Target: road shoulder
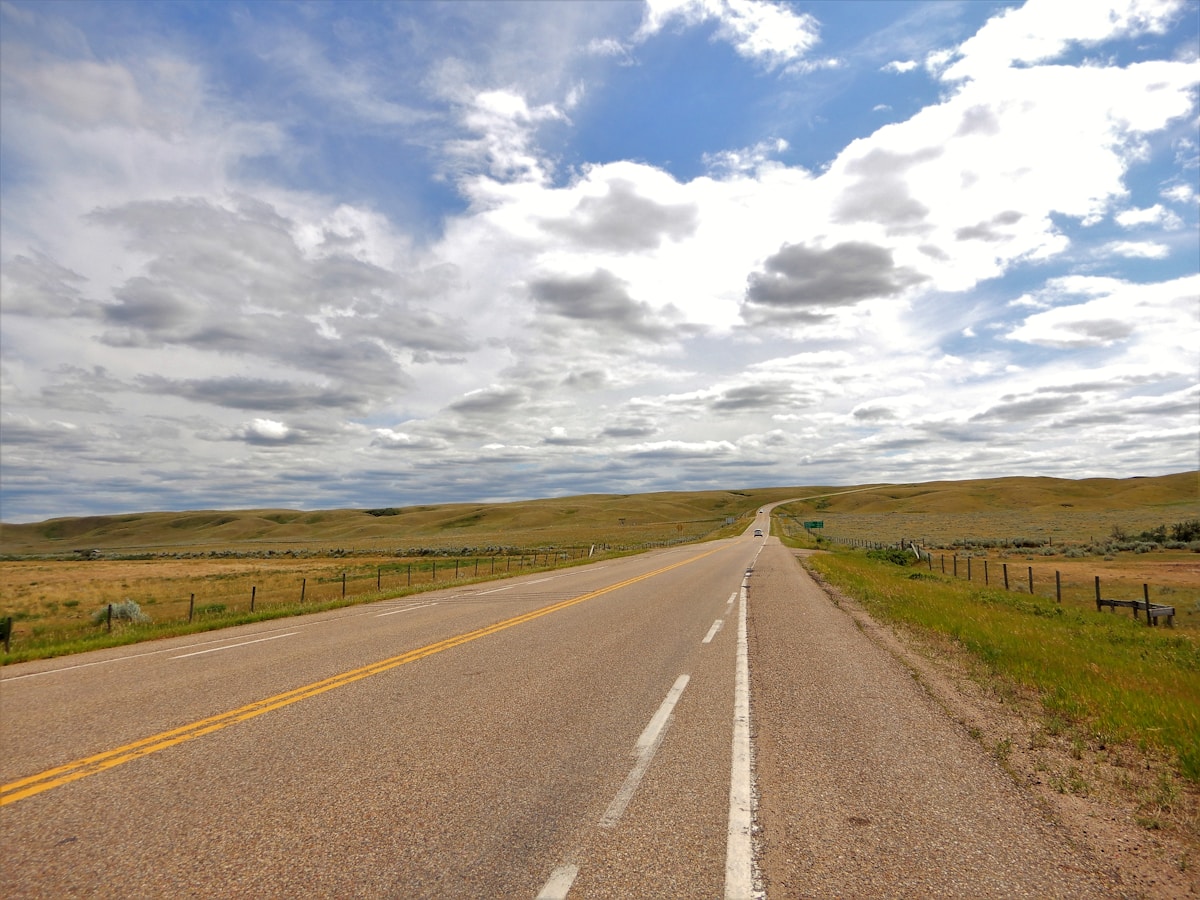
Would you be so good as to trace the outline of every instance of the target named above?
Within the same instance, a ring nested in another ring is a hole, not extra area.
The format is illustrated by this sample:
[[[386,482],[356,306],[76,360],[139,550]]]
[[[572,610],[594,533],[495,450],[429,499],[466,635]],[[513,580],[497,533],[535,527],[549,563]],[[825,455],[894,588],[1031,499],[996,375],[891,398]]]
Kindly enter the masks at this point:
[[[842,896],[875,897],[904,895],[1109,897],[1122,895],[1115,871],[1080,845],[937,703],[906,664],[868,637],[863,627],[827,596],[783,545],[770,541],[755,566],[749,604],[750,665],[757,782],[761,869],[769,896]]]
[[[1200,897],[1200,828],[1195,820],[1199,803],[1195,794],[1174,797],[1174,809],[1164,813],[1184,819],[1179,827],[1149,829],[1138,823],[1154,813],[1152,798],[1161,789],[1152,773],[1162,769],[1163,761],[1148,759],[1134,747],[1106,747],[1068,733],[1048,734],[1036,695],[996,690],[972,665],[962,648],[892,628],[873,619],[857,600],[844,594],[808,570],[833,605],[852,618],[864,635],[907,668],[929,695],[959,727],[980,744],[1070,837],[1071,841],[1110,871],[1118,895],[1152,898]],[[1145,784],[1139,792],[1130,792],[1130,781]],[[792,551],[801,561],[810,551]]]

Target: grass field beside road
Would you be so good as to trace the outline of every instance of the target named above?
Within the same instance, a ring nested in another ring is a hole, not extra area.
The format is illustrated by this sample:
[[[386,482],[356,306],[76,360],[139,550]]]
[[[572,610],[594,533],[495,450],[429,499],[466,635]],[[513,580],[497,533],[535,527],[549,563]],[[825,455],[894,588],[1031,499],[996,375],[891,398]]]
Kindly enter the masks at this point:
[[[812,557],[809,564],[829,582],[858,600],[877,618],[948,637],[962,645],[993,675],[1037,691],[1049,715],[1085,725],[1097,742],[1114,744],[1131,740],[1175,754],[1182,775],[1200,783],[1200,636],[1177,629],[1151,628],[1128,617],[1062,606],[1055,599],[984,588],[920,569],[867,558],[864,552],[847,551]]]

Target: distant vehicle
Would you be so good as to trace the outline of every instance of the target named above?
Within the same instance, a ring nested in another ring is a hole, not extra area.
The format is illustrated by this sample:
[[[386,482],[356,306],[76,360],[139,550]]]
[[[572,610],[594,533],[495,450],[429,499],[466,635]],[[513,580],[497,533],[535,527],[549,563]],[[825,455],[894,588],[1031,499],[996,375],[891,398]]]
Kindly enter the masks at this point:
[[[763,509],[759,509],[758,512],[760,514],[762,514],[763,513]]]
[[[755,529],[754,534],[754,536],[759,537],[763,536],[763,531],[760,529]]]

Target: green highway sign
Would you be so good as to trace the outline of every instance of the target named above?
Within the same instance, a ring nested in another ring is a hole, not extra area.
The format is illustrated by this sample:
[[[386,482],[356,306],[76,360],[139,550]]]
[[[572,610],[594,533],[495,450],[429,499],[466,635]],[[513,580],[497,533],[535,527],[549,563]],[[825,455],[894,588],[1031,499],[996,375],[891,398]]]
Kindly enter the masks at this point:
[[[818,529],[823,528],[823,521],[807,521],[802,524],[807,529]]]

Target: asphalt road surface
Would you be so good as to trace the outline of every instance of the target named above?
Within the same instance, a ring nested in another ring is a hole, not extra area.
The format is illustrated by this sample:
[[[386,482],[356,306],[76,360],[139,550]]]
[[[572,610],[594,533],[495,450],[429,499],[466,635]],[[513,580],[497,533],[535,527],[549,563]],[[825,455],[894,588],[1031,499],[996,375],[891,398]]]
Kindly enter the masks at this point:
[[[212,633],[7,667],[0,674],[0,892],[9,897],[102,897],[691,898],[930,896],[1114,897],[1103,877],[1081,860],[991,759],[934,705],[899,664],[876,647],[830,602],[777,540],[752,537],[764,514],[739,538]]]

